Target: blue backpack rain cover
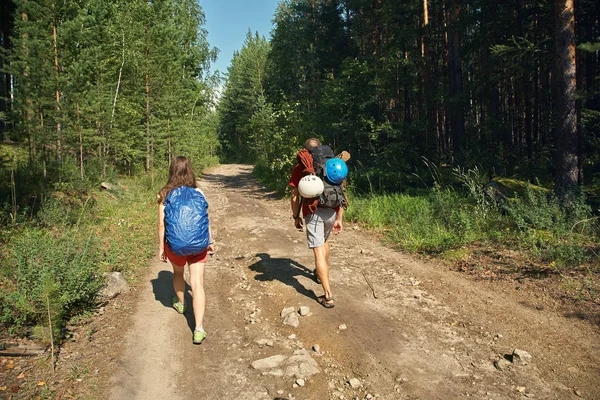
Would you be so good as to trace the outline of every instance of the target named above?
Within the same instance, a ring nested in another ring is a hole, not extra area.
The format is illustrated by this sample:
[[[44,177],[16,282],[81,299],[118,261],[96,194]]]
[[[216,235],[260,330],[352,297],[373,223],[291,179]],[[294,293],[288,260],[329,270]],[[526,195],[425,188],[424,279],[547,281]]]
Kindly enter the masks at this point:
[[[185,256],[198,254],[204,251],[210,245],[208,211],[208,204],[203,194],[193,188],[186,186],[182,186],[171,190],[168,194],[165,200],[165,227],[166,239],[171,250],[175,254],[181,256]]]

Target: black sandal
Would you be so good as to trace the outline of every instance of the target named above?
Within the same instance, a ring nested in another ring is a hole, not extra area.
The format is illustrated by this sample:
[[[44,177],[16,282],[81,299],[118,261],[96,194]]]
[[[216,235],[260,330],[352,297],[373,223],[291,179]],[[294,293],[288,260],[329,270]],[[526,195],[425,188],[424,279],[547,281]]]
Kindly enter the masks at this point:
[[[327,308],[331,308],[335,307],[334,301],[334,297],[328,298],[327,299],[325,295],[322,296],[318,297],[318,301],[323,307]]]

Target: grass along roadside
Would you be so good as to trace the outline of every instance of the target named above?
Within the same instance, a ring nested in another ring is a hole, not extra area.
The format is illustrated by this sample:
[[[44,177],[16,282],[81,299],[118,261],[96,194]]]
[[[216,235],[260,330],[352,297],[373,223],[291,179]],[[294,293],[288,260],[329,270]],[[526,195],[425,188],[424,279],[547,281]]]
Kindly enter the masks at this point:
[[[115,271],[121,272],[130,280],[135,281],[140,272],[147,264],[148,260],[156,254],[156,220],[157,216],[156,195],[160,186],[149,177],[123,179],[120,183],[123,188],[122,192],[115,198],[110,197],[99,203],[98,210],[102,218],[97,227],[97,234],[102,238],[103,246],[106,256],[101,265],[106,272]]]
[[[571,299],[589,301],[600,304],[600,261],[598,244],[600,239],[598,222],[590,217],[590,210],[582,199],[569,210],[562,209],[552,194],[532,191],[527,191],[520,197],[504,203],[480,202],[453,189],[435,189],[421,196],[401,194],[375,194],[352,198],[351,206],[344,216],[349,220],[382,232],[389,243],[403,250],[432,255],[448,262],[459,270],[483,276],[525,276],[539,278],[554,276],[560,281],[560,295]]]
[[[10,232],[3,235],[5,242],[1,248],[0,291],[0,322],[8,334],[31,336],[48,344],[51,336],[57,344],[67,333],[65,328],[69,320],[95,310],[97,291],[103,286],[103,272],[119,271],[133,281],[155,251],[155,199],[156,187],[151,184],[150,178],[139,178],[121,178],[118,192],[92,190],[81,193],[56,191],[44,202],[36,216],[10,228]]]
[[[31,340],[49,345],[50,331],[47,316],[51,316],[54,347],[59,356],[52,358],[49,351],[40,357],[0,357],[0,397],[49,399],[54,398],[102,398],[102,393],[97,392],[98,377],[96,367],[103,362],[103,351],[91,357],[83,352],[94,348],[89,342],[101,341],[106,344],[110,329],[97,333],[106,323],[104,310],[97,308],[96,294],[103,282],[102,272],[119,271],[132,283],[136,283],[156,249],[156,193],[158,189],[150,177],[129,178],[123,177],[112,183],[118,183],[116,191],[54,192],[35,217],[12,227],[10,234],[1,236],[6,239],[0,246],[0,282],[1,340],[25,345]],[[113,318],[124,318],[127,312],[119,298],[106,306]]]

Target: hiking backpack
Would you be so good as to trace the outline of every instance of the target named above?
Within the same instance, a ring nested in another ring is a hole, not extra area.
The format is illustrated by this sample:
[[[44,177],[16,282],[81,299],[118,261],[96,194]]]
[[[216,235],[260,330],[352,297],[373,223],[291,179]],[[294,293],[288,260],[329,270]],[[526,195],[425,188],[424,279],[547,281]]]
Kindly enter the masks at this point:
[[[181,256],[193,255],[201,253],[209,246],[210,242],[208,212],[208,204],[204,196],[199,190],[186,186],[181,186],[171,190],[166,197],[164,202],[165,206],[165,236],[168,243],[169,247],[174,254]]]
[[[343,189],[341,184],[335,184],[327,179],[325,166],[328,160],[335,157],[331,148],[326,145],[320,145],[309,150],[313,159],[313,168],[315,172],[315,175],[322,179],[324,186],[324,190],[319,199],[319,207],[333,208],[342,207],[346,207],[346,201]]]

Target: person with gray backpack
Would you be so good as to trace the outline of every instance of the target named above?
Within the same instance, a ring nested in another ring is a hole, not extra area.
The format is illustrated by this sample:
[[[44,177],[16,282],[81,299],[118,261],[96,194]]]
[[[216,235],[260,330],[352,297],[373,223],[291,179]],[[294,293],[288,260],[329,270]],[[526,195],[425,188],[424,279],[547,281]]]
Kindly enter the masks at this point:
[[[305,226],[308,247],[313,250],[315,261],[315,279],[322,285],[324,292],[323,296],[318,297],[318,301],[324,308],[333,308],[335,304],[329,279],[329,266],[330,246],[328,240],[331,233],[338,234],[343,231],[343,213],[348,204],[344,188],[348,170],[344,160],[334,156],[333,152],[329,146],[323,145],[315,138],[310,138],[305,142],[304,147],[297,155],[297,163],[292,171],[289,183],[292,189],[291,206],[295,227],[301,231]]]

